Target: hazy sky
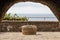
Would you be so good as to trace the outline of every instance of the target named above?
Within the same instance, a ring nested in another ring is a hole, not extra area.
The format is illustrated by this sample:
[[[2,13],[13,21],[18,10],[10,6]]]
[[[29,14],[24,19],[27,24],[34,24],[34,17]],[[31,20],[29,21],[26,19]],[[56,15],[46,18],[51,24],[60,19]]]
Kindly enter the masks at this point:
[[[8,13],[12,13],[15,14],[13,13],[22,14],[52,14],[52,12],[47,6],[40,3],[30,2],[20,2],[15,4],[6,12]]]

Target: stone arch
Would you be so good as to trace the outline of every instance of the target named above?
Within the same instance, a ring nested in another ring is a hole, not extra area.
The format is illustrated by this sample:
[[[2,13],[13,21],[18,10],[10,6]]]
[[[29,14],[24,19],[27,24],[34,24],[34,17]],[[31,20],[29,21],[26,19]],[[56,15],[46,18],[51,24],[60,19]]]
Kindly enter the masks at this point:
[[[14,4],[18,2],[24,2],[28,1],[41,3],[48,6],[52,11],[58,19],[60,22],[60,17],[59,10],[60,12],[58,5],[56,1],[53,0],[49,1],[51,0],[46,1],[48,0],[4,0],[6,1],[1,0],[0,3],[0,21],[3,19],[1,18],[5,16],[4,15],[10,7]]]

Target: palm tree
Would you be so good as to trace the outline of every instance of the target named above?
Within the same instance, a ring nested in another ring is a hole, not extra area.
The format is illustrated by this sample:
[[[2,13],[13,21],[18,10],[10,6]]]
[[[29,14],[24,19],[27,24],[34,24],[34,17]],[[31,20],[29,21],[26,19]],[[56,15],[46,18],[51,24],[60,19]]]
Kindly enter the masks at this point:
[[[19,19],[19,16],[16,14],[14,14],[13,19],[15,20]]]
[[[10,19],[10,15],[11,13],[8,14],[6,13],[3,19],[8,20]]]
[[[23,16],[21,20],[24,21],[28,21],[28,18],[25,16],[24,18]]]

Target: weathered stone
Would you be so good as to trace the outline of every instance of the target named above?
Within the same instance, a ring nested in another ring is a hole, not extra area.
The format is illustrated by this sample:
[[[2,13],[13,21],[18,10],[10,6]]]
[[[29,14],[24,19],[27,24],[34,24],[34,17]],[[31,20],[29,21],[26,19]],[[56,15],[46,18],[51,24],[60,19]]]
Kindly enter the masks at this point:
[[[21,32],[22,30],[21,31],[22,27],[20,26],[27,25],[36,25],[37,27],[37,31],[53,31],[51,30],[58,31],[60,29],[59,24],[59,22],[54,22],[50,21],[52,22],[48,21],[38,21],[40,22],[35,21],[31,22],[32,21],[28,22],[30,21],[26,22],[16,21],[15,22],[11,21],[6,21],[8,22],[3,21],[5,22],[2,22],[2,24],[0,28],[1,31],[1,27],[2,28],[6,29],[3,27],[6,27],[8,32],[9,29],[9,32],[19,32],[17,31]],[[5,31],[5,30],[4,29],[4,31]]]
[[[25,35],[29,35],[36,34],[37,30],[37,26],[33,25],[25,25],[23,26],[22,27],[22,33]]]

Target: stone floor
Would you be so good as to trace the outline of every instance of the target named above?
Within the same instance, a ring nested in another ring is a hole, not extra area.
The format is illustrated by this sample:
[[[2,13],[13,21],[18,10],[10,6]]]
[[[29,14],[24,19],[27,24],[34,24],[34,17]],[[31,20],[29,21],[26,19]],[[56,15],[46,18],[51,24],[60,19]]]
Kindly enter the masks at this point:
[[[0,32],[0,40],[60,40],[60,32],[37,32],[37,34],[35,35],[24,35],[20,32]]]

